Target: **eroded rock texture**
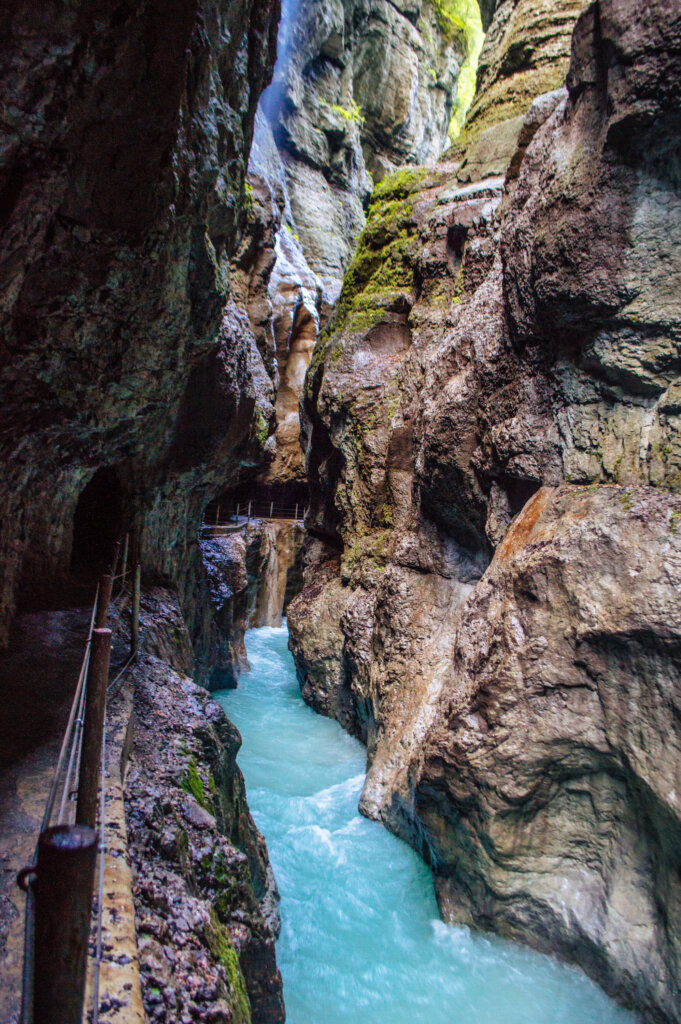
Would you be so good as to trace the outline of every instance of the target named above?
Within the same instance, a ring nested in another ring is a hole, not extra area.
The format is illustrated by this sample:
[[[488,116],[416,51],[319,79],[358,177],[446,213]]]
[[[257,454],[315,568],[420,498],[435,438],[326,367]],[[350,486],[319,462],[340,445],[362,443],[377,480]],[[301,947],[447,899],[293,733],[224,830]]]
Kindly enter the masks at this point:
[[[149,1018],[160,1022],[193,1021],[221,1021],[239,1024],[277,1024],[285,1019],[281,977],[276,967],[274,941],[278,932],[277,893],[264,842],[249,813],[242,776],[235,759],[242,740],[217,704],[186,675],[189,639],[175,596],[158,588],[144,600],[143,636],[145,651],[134,669],[135,691],[134,739],[126,785],[126,807],[131,859],[135,872],[134,894],[144,1002]],[[164,620],[175,622],[175,643],[164,630]]]
[[[308,262],[334,298],[363,223],[362,203],[370,191],[371,183],[403,163],[429,163],[438,158],[445,144],[456,95],[458,74],[469,49],[473,44],[468,22],[477,12],[467,3],[437,5],[427,0],[410,4],[366,3],[355,0],[310,0],[284,6],[278,63],[273,84],[263,98],[263,116],[256,130],[265,137],[257,140],[253,160],[256,170],[266,166],[268,178],[279,180],[286,189],[288,210]],[[265,138],[271,131],[277,152],[275,157]],[[460,20],[444,13],[451,8]]]
[[[280,218],[275,250],[276,262],[269,284],[279,385],[276,403],[277,423],[275,459],[260,476],[261,482],[280,484],[304,481],[305,473],[300,451],[298,407],[304,378],[319,331],[329,317],[365,219],[365,207],[373,182],[404,163],[434,163],[445,147],[454,109],[462,114],[470,98],[465,85],[472,80],[483,32],[476,0],[418,0],[413,4],[351,0],[293,0],[284,5],[274,80],[260,102],[250,165],[250,182],[256,196],[263,181],[268,186]]]
[[[197,570],[196,532],[204,506],[242,462],[259,461],[273,422],[273,387],[246,316],[229,297],[229,261],[236,249],[242,220],[244,180],[258,96],[271,77],[279,10],[276,0],[246,0],[242,3],[146,0],[138,5],[19,3],[6,7],[1,17],[4,130],[0,184],[2,200],[0,390],[2,413],[1,642],[17,603],[39,604],[67,574],[73,554],[93,562],[105,555],[89,535],[81,551],[75,523],[79,498],[92,482],[86,518],[103,521],[103,548],[122,528],[134,528],[143,568],[176,581],[191,612],[191,580]]]
[[[370,766],[361,807],[415,844],[433,864],[444,914],[514,935],[578,961],[612,992],[654,1021],[679,1021],[679,888],[674,850],[678,831],[679,572],[679,487],[681,464],[679,385],[680,275],[678,162],[681,13],[671,0],[640,7],[625,0],[548,4],[505,1],[497,10],[483,50],[480,88],[461,144],[439,165],[389,176],[375,189],[360,245],[347,273],[336,314],[308,371],[303,422],[312,495],[305,589],[288,610],[292,642],[305,699],[366,739]],[[567,89],[560,88],[555,69],[567,70]]]

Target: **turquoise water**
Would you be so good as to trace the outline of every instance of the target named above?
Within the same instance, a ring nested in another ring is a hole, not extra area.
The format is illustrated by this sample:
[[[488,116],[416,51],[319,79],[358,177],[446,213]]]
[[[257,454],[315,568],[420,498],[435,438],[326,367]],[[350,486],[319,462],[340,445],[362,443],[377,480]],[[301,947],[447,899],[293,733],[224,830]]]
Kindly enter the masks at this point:
[[[358,815],[357,806],[364,778],[365,749],[334,722],[318,716],[301,700],[285,629],[263,628],[247,633],[247,646],[252,672],[242,677],[238,689],[216,695],[244,738],[239,762],[246,779],[250,807],[267,843],[281,895],[282,932],[277,949],[289,1024],[622,1024],[635,1018],[614,1004],[581,972],[514,944],[443,924],[439,919],[429,870],[412,850],[379,825]]]

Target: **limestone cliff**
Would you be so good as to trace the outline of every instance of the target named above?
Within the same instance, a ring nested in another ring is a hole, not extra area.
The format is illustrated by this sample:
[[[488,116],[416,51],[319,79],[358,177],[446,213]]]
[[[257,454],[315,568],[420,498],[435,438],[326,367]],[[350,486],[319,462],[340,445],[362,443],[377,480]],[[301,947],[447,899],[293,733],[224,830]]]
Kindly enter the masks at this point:
[[[426,0],[397,4],[359,0],[308,0],[284,5],[277,66],[273,83],[263,98],[252,163],[254,169],[280,180],[286,191],[286,213],[291,227],[298,233],[306,259],[334,299],[363,222],[362,204],[374,181],[403,163],[430,163],[437,159],[444,147],[456,97],[460,68],[477,43],[474,24],[480,18],[474,2],[436,3]],[[276,146],[276,157],[266,142],[270,131]]]
[[[681,463],[679,384],[680,205],[677,181],[680,15],[671,0],[640,7],[627,0],[600,0],[592,5],[505,0],[497,9],[481,55],[480,88],[460,142],[439,165],[389,175],[374,191],[365,229],[345,279],[338,307],[308,372],[302,422],[312,494],[305,589],[288,610],[292,642],[305,699],[366,739],[370,766],[361,807],[415,844],[433,866],[444,914],[511,934],[578,961],[613,993],[654,1021],[678,1021],[680,886],[674,852],[678,836],[680,635],[679,486]]]
[[[262,98],[256,124],[249,179],[257,197],[264,182],[269,188],[280,218],[270,290],[278,374],[276,456],[260,477],[267,482],[303,481],[304,469],[300,453],[298,406],[305,374],[320,327],[327,321],[364,222],[366,202],[373,182],[403,163],[434,163],[445,147],[451,122],[458,125],[472,96],[475,66],[483,34],[477,0],[426,0],[395,4],[386,0],[292,0],[284,4],[274,81]]]
[[[213,611],[201,587],[199,532],[205,507],[243,468],[263,464],[274,425],[275,352],[255,308],[271,269],[262,240],[273,233],[273,210],[253,208],[245,180],[258,99],[273,74],[279,0],[141,0],[135,3],[21,1],[1,6],[2,146],[0,150],[0,550],[0,647],[13,631],[31,640],[20,685],[19,715],[8,715],[19,742],[10,747],[12,757],[57,736],[77,673],[62,664],[55,678],[41,679],[35,636],[52,625],[44,609],[77,606],[86,620],[97,574],[110,566],[115,541],[125,532],[131,537],[128,563],[141,561],[147,595],[142,620],[142,655],[134,667],[136,728],[128,807],[129,847],[137,872],[137,922],[147,1011],[154,1020],[282,1021],[284,1011],[274,949],[266,849],[248,813],[236,757],[239,735],[187,675],[192,666],[191,639],[201,636]],[[13,766],[19,784],[31,761]],[[13,877],[21,864],[5,863],[6,877]],[[117,585],[117,612],[128,609]],[[36,701],[47,708],[34,722]]]

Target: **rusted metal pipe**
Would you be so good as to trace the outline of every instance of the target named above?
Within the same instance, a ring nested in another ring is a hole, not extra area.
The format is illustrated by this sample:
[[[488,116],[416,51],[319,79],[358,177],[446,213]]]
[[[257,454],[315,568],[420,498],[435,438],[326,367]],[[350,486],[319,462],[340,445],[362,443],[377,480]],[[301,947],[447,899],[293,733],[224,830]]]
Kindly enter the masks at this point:
[[[61,825],[43,831],[39,839],[36,877],[34,885],[35,903],[35,927],[33,1005],[33,1024],[80,1024],[82,1017],[96,856],[96,835],[93,828],[81,825]]]
[[[132,616],[131,631],[131,654],[133,657],[137,655],[139,646],[140,604],[141,598],[141,564],[137,563],[135,570],[133,589]]]
[[[105,574],[101,576],[97,598],[97,605],[95,617],[95,628],[105,628],[107,624],[109,606],[112,592],[113,582],[113,576],[109,574]]]
[[[76,824],[94,827],[96,820],[102,739],[105,712],[106,692],[108,682],[111,644],[111,629],[94,628],[92,634],[91,647],[86,686],[82,743],[76,816]]]

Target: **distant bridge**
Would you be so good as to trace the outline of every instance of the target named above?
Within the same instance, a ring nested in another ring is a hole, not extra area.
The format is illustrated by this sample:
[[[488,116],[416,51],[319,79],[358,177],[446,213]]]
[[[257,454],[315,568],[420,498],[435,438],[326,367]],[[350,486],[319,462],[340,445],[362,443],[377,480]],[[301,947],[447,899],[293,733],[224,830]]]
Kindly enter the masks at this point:
[[[226,505],[214,501],[207,506],[202,531],[209,533],[229,533],[242,528],[253,519],[268,521],[287,521],[303,525],[307,507],[302,504],[286,505],[252,499]]]

